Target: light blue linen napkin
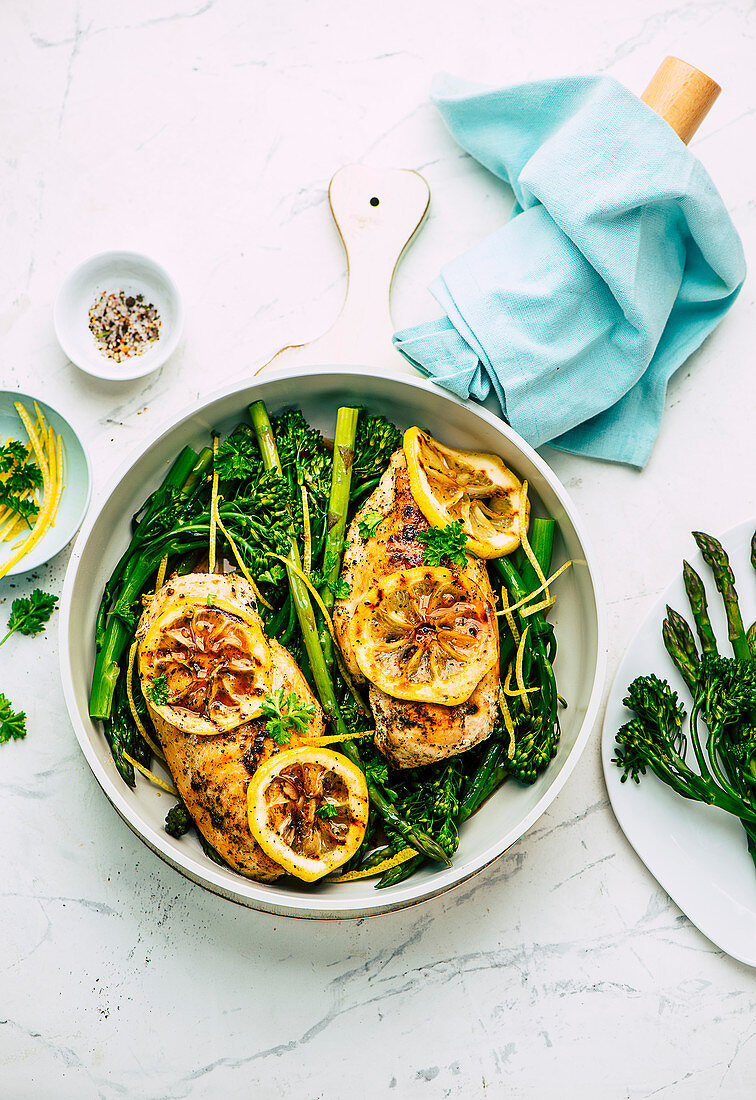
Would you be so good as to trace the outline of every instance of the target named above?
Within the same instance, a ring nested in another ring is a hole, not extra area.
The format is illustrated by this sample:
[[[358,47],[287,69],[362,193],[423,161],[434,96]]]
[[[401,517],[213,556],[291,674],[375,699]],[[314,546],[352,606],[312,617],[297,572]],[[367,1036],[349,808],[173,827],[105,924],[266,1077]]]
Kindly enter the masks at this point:
[[[535,447],[547,442],[566,451],[643,467],[659,430],[668,379],[718,323],[734,301],[746,275],[741,241],[707,172],[667,123],[614,79],[604,76],[563,78],[492,90],[445,77],[436,79],[432,95],[450,131],[462,147],[513,189],[516,202],[510,222],[445,267],[430,289],[446,313],[443,318],[395,333],[394,344],[414,365],[460,396],[484,400],[493,389],[510,424]]]

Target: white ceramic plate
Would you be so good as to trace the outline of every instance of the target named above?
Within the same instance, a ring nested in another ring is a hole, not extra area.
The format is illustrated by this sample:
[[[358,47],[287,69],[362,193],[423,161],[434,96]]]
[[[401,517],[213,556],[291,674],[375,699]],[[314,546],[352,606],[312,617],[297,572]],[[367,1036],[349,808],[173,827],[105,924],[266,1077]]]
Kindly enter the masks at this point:
[[[682,911],[717,946],[740,961],[756,967],[756,870],[746,847],[745,834],[737,821],[725,812],[686,800],[673,792],[649,771],[638,785],[630,780],[620,782],[622,771],[612,762],[616,732],[632,715],[621,705],[628,686],[637,675],[653,673],[669,681],[689,710],[690,695],[664,647],[661,632],[667,603],[683,614],[693,627],[681,573],[661,596],[633,639],[619,668],[609,696],[602,740],[602,757],[607,788],[617,820],[641,859]],[[746,627],[756,618],[756,580],[749,556],[756,519],[732,528],[721,540],[731,560]],[[709,571],[691,539],[685,556],[705,582],[712,621],[722,654],[729,653],[725,616]]]
[[[486,411],[465,404],[425,380],[372,375],[367,368],[324,368],[315,375],[308,369],[271,374],[259,382],[236,383],[185,412],[134,456],[97,500],[75,546],[62,594],[60,627],[62,679],[68,708],[79,742],[95,776],[118,813],[153,850],[193,880],[222,895],[252,907],[279,914],[320,918],[358,917],[402,908],[450,889],[492,861],[531,827],[564,785],[586,743],[594,722],[604,678],[605,650],[604,612],[596,565],[570,499],[545,462],[504,423]],[[368,879],[341,885],[323,883],[307,886],[287,878],[274,885],[256,883],[209,861],[193,836],[174,841],[163,829],[165,814],[173,801],[139,778],[133,792],[118,777],[100,727],[88,717],[88,699],[94,656],[93,629],[102,586],[129,540],[129,518],[160,480],[183,445],[204,446],[211,428],[226,432],[245,417],[248,404],[261,397],[272,414],[286,407],[299,406],[308,420],[329,435],[338,405],[357,402],[386,415],[403,427],[419,422],[451,445],[495,452],[532,485],[535,511],[547,512],[557,520],[560,534],[555,549],[555,565],[570,557],[575,563],[559,582],[557,621],[558,654],[556,669],[560,690],[571,704],[564,713],[559,754],[545,774],[529,789],[506,783],[462,829],[460,846],[450,869],[425,868],[398,886],[378,892]]]
[[[65,547],[80,527],[90,500],[92,479],[90,462],[85,448],[78,434],[64,417],[39,398],[35,399],[47,422],[63,440],[64,462],[64,487],[59,504],[55,524],[49,528],[34,547],[5,575],[12,576],[28,572],[51,559]],[[8,437],[27,442],[27,436],[14,405],[19,400],[33,419],[35,398],[18,392],[2,390],[0,394],[0,442],[4,443]],[[12,544],[3,542],[0,546],[0,565],[9,559]]]
[[[175,282],[164,268],[149,257],[131,251],[109,251],[92,256],[74,269],[63,284],[54,305],[53,318],[56,334],[64,352],[77,367],[97,377],[111,381],[128,381],[143,377],[162,366],[176,349],[184,327],[184,312],[181,297]],[[89,327],[89,310],[102,291],[117,292],[121,290],[128,294],[143,294],[146,300],[156,306],[161,319],[160,336],[142,354],[117,362],[102,354]]]

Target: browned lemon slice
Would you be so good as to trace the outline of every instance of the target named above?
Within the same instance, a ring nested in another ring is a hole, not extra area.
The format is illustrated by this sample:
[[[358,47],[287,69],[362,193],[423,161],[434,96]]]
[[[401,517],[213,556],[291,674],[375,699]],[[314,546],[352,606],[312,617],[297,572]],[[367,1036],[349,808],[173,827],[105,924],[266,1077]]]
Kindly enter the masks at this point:
[[[257,616],[244,607],[201,589],[197,594],[186,590],[180,598],[172,599],[149,626],[139,648],[139,667],[142,690],[151,707],[168,722],[187,733],[214,734],[232,729],[256,715],[270,686],[271,655]]]
[[[497,455],[458,450],[442,444],[417,427],[411,427],[405,433],[403,441],[412,494],[424,516],[432,525],[443,527],[459,520],[468,539],[467,548],[480,558],[492,558],[511,553],[519,544],[519,512],[525,507],[525,527],[528,521],[528,501],[523,499],[522,484]]]
[[[397,698],[455,706],[468,699],[482,678],[498,660],[494,609],[479,587],[468,577],[443,568],[419,567],[391,574],[365,594],[357,605],[349,627],[349,637],[358,666],[367,679],[389,695]]]
[[[362,771],[344,756],[329,749],[303,747],[282,752],[272,757],[253,774],[247,789],[248,820],[251,833],[262,849],[287,872],[305,881],[315,881],[345,863],[357,850],[365,834],[369,810],[367,786]]]

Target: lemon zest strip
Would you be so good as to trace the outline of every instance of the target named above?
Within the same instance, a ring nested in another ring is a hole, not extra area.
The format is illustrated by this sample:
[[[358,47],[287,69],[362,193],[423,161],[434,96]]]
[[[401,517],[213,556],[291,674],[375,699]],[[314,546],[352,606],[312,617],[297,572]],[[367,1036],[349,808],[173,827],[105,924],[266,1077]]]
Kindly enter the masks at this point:
[[[509,685],[509,681],[510,676],[507,681],[506,685],[501,687],[500,689],[506,697],[515,698],[521,698],[525,694],[529,694],[538,692],[541,689],[537,686],[522,689],[518,686],[516,689],[512,689]],[[512,666],[510,664],[510,675],[512,670]]]
[[[133,670],[138,643],[134,641],[130,650],[127,671],[126,688],[127,698],[132,717],[139,732],[142,737],[148,745],[155,756],[162,761],[166,761],[162,752],[150,737],[137,711],[133,694]]]
[[[328,876],[327,881],[335,883],[343,883],[374,876],[381,875],[387,871],[406,862],[419,854],[415,848],[408,847],[401,850],[393,856],[370,868],[349,872],[340,876]]]
[[[312,541],[310,515],[308,496],[306,487],[303,483],[300,488],[303,516],[304,544],[304,549],[303,568],[305,573],[310,574],[312,570]]]
[[[367,737],[371,737],[375,735],[375,729],[362,732],[354,733],[347,737],[340,735],[327,735],[319,737],[299,739],[299,743],[304,747],[320,747]]]
[[[155,594],[163,587],[168,561],[168,554],[166,554],[161,561],[158,571],[155,584]]]
[[[503,606],[503,611],[494,613],[498,617],[503,616],[507,619],[507,624],[514,639],[515,643],[519,643],[520,635],[510,605],[506,588],[502,585],[501,595]]]
[[[124,758],[146,778],[151,782],[169,794],[179,798],[179,792],[173,785],[165,782],[125,751],[123,753]]]
[[[216,465],[218,450],[218,438],[216,434],[213,438],[213,473],[210,506],[209,554],[208,559],[208,570],[211,574],[215,572],[216,558],[216,535],[219,474]]]
[[[523,634],[518,647],[516,665],[515,671],[517,683],[520,690],[524,708],[527,712],[531,709],[523,676],[523,664],[525,643],[530,627],[529,623]]]
[[[514,749],[514,734],[515,732],[514,725],[507,701],[506,694],[500,684],[498,702],[505,726],[509,735],[509,745],[507,751],[508,757],[511,759]]]
[[[511,605],[507,603],[506,610],[501,611],[496,613],[497,617],[505,616],[507,611],[514,612],[527,605],[522,613],[523,618],[535,613],[535,608],[529,607],[529,601],[534,597],[538,595],[545,590],[547,585],[551,585],[568,568],[574,564],[571,560],[566,562],[542,584],[524,597],[515,604]],[[547,600],[543,601],[546,606],[552,606],[555,601],[555,597],[549,596]]]

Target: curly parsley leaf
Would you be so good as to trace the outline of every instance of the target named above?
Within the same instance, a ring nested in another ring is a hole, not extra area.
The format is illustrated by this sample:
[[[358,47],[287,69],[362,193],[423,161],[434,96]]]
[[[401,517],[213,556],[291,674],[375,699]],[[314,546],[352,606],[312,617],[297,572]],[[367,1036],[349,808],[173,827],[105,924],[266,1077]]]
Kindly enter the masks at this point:
[[[23,711],[15,712],[10,701],[4,694],[0,693],[0,744],[13,740],[23,739],[26,735],[26,715]]]
[[[43,484],[42,474],[38,466],[28,461],[13,468],[6,478],[4,484],[4,491],[15,494],[19,494],[42,488]]]
[[[0,474],[4,474],[10,472],[15,467],[24,465],[28,455],[26,446],[19,441],[11,440],[4,445],[0,447]]]
[[[35,518],[39,512],[39,506],[34,499],[27,497],[20,497],[4,491],[0,493],[0,506],[6,507],[28,523],[29,520]]]
[[[151,684],[143,686],[143,693],[148,700],[156,706],[165,706],[169,700],[169,694],[167,680],[167,675],[164,673],[159,676],[152,679]]]
[[[351,592],[351,587],[346,580],[342,578],[338,578],[335,582],[329,582],[327,586],[336,600],[343,600],[348,598]]]
[[[11,606],[11,613],[8,624],[9,629],[0,643],[1,646],[13,632],[17,631],[28,636],[33,636],[43,631],[53,612],[58,601],[57,596],[35,589],[29,597],[20,597],[14,600]]]
[[[333,803],[322,803],[315,812],[315,816],[316,816],[322,819],[330,819],[338,815],[339,809],[337,805]]]
[[[215,467],[221,480],[240,480],[260,473],[262,469],[262,460],[259,448],[254,434],[243,426],[228,437],[220,447],[215,462]]]
[[[306,704],[293,692],[286,697],[281,687],[277,692],[266,695],[261,705],[260,714],[267,722],[268,735],[279,745],[288,744],[293,734],[306,732],[315,714],[315,707],[311,704]]]
[[[424,564],[434,567],[449,562],[456,565],[464,565],[466,561],[466,550],[467,536],[463,529],[461,521],[457,520],[445,527],[430,527],[427,532],[422,532],[417,535],[417,540],[425,545],[423,556]]]
[[[361,538],[367,539],[372,537],[383,520],[384,517],[375,513],[367,513],[358,523],[358,532]]]

